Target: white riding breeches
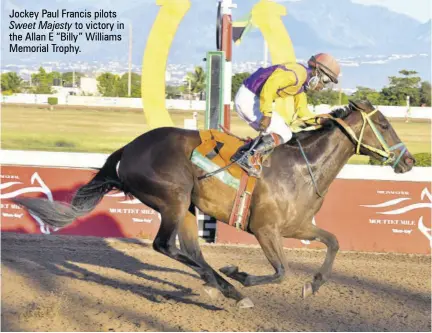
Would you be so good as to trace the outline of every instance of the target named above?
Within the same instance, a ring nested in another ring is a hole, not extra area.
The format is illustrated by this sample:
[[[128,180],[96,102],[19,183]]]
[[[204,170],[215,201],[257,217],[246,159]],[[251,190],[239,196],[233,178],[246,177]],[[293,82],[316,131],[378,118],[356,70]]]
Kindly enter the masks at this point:
[[[263,115],[261,112],[259,107],[260,105],[259,97],[257,96],[242,84],[235,97],[234,101],[236,110],[240,118],[244,120],[253,128],[258,131],[259,129],[259,124]],[[283,143],[288,142],[292,137],[292,132],[289,127],[281,116],[277,112],[273,111],[271,119],[270,125],[264,133],[265,134],[275,133],[282,137]]]

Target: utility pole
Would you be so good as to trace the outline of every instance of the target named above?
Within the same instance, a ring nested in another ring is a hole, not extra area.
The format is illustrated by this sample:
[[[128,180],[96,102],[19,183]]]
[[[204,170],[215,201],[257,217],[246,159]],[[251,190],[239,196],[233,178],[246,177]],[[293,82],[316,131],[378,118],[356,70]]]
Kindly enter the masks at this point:
[[[190,104],[189,107],[190,105],[190,110],[192,110],[192,98],[191,83],[191,78],[188,78],[189,95]]]
[[[407,106],[406,113],[405,122],[408,123],[410,118],[410,110],[411,112],[410,105],[410,96],[406,96],[406,102]]]
[[[129,59],[128,78],[128,97],[132,96],[131,95],[131,80],[132,62],[132,25],[130,22],[129,27]]]

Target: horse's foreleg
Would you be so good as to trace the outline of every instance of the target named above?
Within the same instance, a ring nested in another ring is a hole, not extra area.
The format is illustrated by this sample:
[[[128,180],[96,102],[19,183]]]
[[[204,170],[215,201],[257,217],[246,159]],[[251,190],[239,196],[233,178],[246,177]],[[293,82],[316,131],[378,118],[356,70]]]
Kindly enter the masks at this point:
[[[319,270],[314,276],[313,281],[306,283],[303,287],[302,294],[303,298],[316,293],[324,282],[328,280],[331,272],[334,260],[339,249],[339,244],[337,238],[333,234],[328,232],[313,225],[309,225],[311,226],[306,230],[301,231],[295,238],[300,239],[311,240],[315,240],[321,242],[327,246],[327,251],[325,260],[323,264]]]
[[[221,276],[205,261],[200,248],[198,240],[198,229],[195,217],[189,212],[187,212],[184,220],[179,229],[179,237],[181,252],[174,259],[184,263],[192,268],[199,273],[201,277],[206,283],[205,290],[212,298],[215,297],[213,292],[215,287],[226,297],[232,298],[238,301],[238,307],[253,307],[252,301],[248,298],[246,298]],[[192,260],[199,266],[192,266],[188,265],[188,260]],[[185,255],[187,259],[185,260]]]
[[[282,238],[279,231],[269,227],[267,228],[261,228],[253,233],[259,242],[264,253],[276,272],[272,275],[258,276],[251,275],[245,272],[239,272],[237,266],[229,266],[221,268],[220,271],[243,284],[245,286],[252,286],[273,283],[278,283],[282,281],[285,276],[287,267],[286,258],[283,249],[282,242]]]

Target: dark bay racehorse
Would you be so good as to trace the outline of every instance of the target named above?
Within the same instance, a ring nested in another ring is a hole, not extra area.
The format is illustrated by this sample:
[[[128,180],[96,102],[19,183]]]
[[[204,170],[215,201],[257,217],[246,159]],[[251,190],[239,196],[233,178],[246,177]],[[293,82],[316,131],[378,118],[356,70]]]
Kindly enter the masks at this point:
[[[272,154],[270,167],[263,167],[262,177],[258,181],[252,199],[249,232],[254,234],[275,271],[274,275],[256,276],[243,272],[232,266],[221,268],[221,272],[247,286],[280,282],[288,269],[282,243],[283,237],[323,242],[327,247],[327,254],[323,264],[312,280],[303,286],[303,297],[315,293],[328,278],[339,246],[334,235],[312,224],[312,219],[322,206],[323,200],[316,192],[325,193],[339,172],[354,153],[368,155],[385,160],[387,164],[392,165],[396,173],[403,173],[412,169],[415,160],[402,143],[386,118],[367,101],[351,102],[349,106],[333,111],[328,117],[332,118],[323,129],[308,133],[301,133],[297,136],[302,143],[317,183],[318,191],[313,186],[304,158],[295,142],[277,147]],[[197,131],[174,128],[158,128],[142,135],[109,156],[105,164],[88,184],[81,187],[74,196],[71,205],[40,199],[20,198],[15,201],[36,214],[48,225],[62,227],[72,223],[74,219],[90,212],[109,191],[117,189],[133,195],[146,205],[161,213],[162,220],[161,225],[153,244],[155,250],[183,263],[199,273],[205,283],[205,288],[211,297],[217,289],[227,297],[235,299],[240,307],[252,307],[252,300],[246,298],[219,274],[209,266],[202,255],[198,241],[198,231],[193,209],[196,205],[202,212],[224,222],[228,222],[236,191],[213,177],[202,181],[197,178],[205,173],[190,161],[191,153],[200,143],[200,137]],[[176,235],[179,235],[180,249],[176,245]]]

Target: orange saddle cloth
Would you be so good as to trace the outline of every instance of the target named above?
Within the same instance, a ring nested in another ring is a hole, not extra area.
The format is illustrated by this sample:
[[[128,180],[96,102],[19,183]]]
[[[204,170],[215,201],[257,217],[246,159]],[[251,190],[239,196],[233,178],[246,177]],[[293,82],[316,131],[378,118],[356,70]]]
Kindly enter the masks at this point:
[[[194,150],[221,168],[231,163],[231,158],[236,152],[245,142],[237,138],[226,133],[224,133],[213,129],[200,131],[201,144]],[[244,171],[239,165],[234,164],[227,169],[230,175],[238,179],[240,179]]]
[[[245,144],[245,141],[239,139],[226,133],[214,129],[204,130],[199,131],[201,139],[201,144],[192,152],[191,161],[196,165],[205,171],[206,174],[220,169],[231,163],[232,156],[237,152],[238,148]],[[252,192],[256,182],[256,177],[249,176],[238,164],[233,164],[228,168],[211,176],[220,180],[226,184],[238,190],[241,188],[241,180],[247,181],[246,190]]]

